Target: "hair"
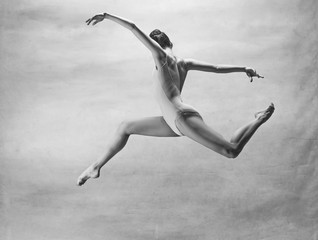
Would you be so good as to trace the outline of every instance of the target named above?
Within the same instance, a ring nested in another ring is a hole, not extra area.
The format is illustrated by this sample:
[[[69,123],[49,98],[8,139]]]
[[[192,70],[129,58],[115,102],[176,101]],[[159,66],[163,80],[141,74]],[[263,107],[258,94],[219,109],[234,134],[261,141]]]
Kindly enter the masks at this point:
[[[160,31],[159,29],[155,29],[148,35],[154,40],[164,49],[168,47],[171,48],[173,47],[173,45],[169,38],[165,33]]]

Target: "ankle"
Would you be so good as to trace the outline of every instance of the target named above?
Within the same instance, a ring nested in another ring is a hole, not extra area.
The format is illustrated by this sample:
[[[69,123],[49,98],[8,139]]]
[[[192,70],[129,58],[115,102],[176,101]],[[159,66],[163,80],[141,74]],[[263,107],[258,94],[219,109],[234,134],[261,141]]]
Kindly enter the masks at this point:
[[[258,117],[256,120],[255,118],[256,126],[260,126],[261,125],[265,122],[263,118],[262,117]]]
[[[91,165],[91,166],[93,170],[98,170],[102,167],[101,166],[99,162],[97,162]]]

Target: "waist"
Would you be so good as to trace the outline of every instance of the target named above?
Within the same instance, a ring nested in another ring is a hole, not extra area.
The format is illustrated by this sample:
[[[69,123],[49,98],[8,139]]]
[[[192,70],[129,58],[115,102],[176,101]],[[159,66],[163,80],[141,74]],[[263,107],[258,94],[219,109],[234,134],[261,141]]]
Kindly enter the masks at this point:
[[[176,96],[170,99],[165,99],[159,98],[159,100],[158,102],[162,111],[165,112],[169,111],[170,112],[178,113],[187,112],[197,112],[197,110],[192,106],[183,102],[181,96],[179,95],[180,96]]]

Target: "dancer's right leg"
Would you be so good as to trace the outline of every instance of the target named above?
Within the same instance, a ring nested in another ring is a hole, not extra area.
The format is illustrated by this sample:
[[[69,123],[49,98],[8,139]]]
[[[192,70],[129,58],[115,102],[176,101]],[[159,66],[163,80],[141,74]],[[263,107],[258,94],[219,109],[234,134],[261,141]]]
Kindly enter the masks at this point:
[[[247,125],[239,129],[234,135],[230,141],[225,140],[224,137],[205,124],[201,117],[195,115],[189,116],[184,115],[177,119],[176,124],[181,133],[195,141],[216,152],[224,156],[229,158],[233,158],[237,157],[247,143],[259,127],[268,120],[274,111],[274,107],[272,103],[265,111],[260,112],[260,114],[254,121]]]
[[[232,143],[240,143],[243,138],[245,142],[246,142],[250,139],[245,136],[252,136],[251,132],[255,132],[259,126],[268,120],[272,114],[275,108],[274,107],[273,103],[271,103],[271,105],[264,111],[257,112],[255,115],[255,119],[251,122],[235,131],[230,141]]]
[[[100,169],[115,155],[121,150],[123,149],[127,142],[130,135],[133,134],[149,136],[164,137],[177,137],[178,135],[172,131],[163,118],[164,117],[149,117],[134,121],[125,121],[121,123],[116,132],[115,135],[107,147],[106,152],[102,158],[90,166],[82,173],[78,179],[77,184],[82,185],[90,178],[95,178],[99,177]]]

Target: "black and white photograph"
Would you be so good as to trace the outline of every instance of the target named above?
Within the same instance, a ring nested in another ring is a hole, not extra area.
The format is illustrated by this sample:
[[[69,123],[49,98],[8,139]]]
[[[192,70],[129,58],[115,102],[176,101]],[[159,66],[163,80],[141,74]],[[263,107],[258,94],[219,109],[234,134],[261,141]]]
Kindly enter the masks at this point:
[[[318,74],[318,2],[314,0],[201,0],[170,1],[140,0],[133,1],[115,0],[42,0],[2,0],[0,6],[0,239],[7,240],[151,240],[318,240]]]

